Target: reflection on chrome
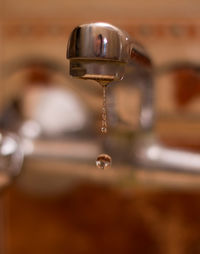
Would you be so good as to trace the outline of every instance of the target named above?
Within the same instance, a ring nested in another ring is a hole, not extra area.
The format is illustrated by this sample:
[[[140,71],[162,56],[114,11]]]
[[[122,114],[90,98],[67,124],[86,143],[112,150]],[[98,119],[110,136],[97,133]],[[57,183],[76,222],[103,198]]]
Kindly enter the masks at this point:
[[[170,169],[189,172],[200,172],[200,154],[184,150],[171,148],[162,145],[154,136],[150,135],[136,142],[134,152],[134,156],[135,162],[148,168],[166,169]]]
[[[3,134],[1,134],[0,147],[0,189],[6,186],[13,178],[14,177],[18,176],[21,170],[22,165],[23,161],[23,149],[20,144],[20,139],[15,135],[7,132],[3,132]]]
[[[2,142],[1,150],[0,151],[3,156],[8,156],[14,153],[17,149],[18,145],[15,140],[14,141],[11,137],[7,137],[7,135],[4,139],[4,142]]]
[[[9,175],[13,176],[17,176],[20,172],[23,161],[23,150],[20,144],[20,140],[16,135],[9,133],[5,133],[4,131],[3,137],[0,144],[0,171],[4,171],[5,172]]]

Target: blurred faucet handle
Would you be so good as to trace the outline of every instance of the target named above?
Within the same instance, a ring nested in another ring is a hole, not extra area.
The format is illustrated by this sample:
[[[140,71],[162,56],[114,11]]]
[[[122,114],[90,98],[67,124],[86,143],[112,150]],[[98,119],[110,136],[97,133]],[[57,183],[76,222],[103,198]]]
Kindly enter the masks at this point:
[[[0,133],[0,189],[1,189],[11,182],[12,179],[20,174],[23,162],[24,154],[20,139],[16,134],[14,134],[7,132],[2,132],[4,133]]]

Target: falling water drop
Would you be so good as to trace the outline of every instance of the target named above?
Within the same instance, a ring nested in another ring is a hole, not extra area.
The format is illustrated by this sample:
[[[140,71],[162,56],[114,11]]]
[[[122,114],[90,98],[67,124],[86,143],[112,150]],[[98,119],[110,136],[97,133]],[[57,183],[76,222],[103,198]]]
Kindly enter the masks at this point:
[[[107,132],[107,116],[106,99],[106,92],[107,86],[110,82],[110,80],[107,80],[99,79],[98,82],[102,87],[103,93],[102,113],[102,119],[101,130],[102,134],[106,134]],[[97,157],[96,162],[96,166],[100,169],[104,170],[105,169],[109,169],[107,168],[111,167],[112,162],[112,158],[109,155],[105,154],[101,154]]]
[[[101,154],[97,157],[96,162],[96,166],[100,169],[106,169],[110,167],[112,163],[112,159],[109,155],[105,154]]]

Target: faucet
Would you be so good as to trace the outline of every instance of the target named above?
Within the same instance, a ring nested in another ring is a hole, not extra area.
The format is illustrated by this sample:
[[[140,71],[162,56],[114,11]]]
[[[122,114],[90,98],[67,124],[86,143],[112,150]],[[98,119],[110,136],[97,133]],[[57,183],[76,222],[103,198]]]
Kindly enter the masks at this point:
[[[30,113],[30,119],[23,118],[23,111],[23,106],[19,110],[16,103],[11,107],[11,111],[5,110],[5,117],[0,116],[0,126],[7,130],[16,132],[20,137],[21,140],[14,138],[13,149],[8,156],[17,168],[9,167],[8,173],[10,179],[19,174],[23,158],[23,151],[25,156],[24,167],[34,171],[37,164],[37,170],[42,172],[43,168],[50,167],[50,172],[56,168],[72,177],[76,176],[77,180],[88,178],[95,180],[112,181],[124,175],[124,168],[141,168],[174,169],[183,172],[199,172],[200,166],[200,155],[196,153],[168,147],[161,143],[154,130],[153,126],[155,121],[154,114],[154,88],[153,83],[154,69],[153,64],[149,56],[143,47],[132,39],[127,33],[114,26],[104,23],[93,23],[76,27],[72,32],[68,42],[67,53],[67,57],[70,63],[70,72],[71,76],[82,79],[111,82],[109,86],[110,90],[116,88],[116,82],[110,81],[119,81],[123,79],[130,81],[130,86],[137,85],[141,92],[140,124],[141,128],[136,132],[117,131],[108,135],[106,141],[102,143],[100,139],[93,140],[92,127],[85,125],[76,132],[70,131],[62,132],[63,128],[59,128],[60,131],[57,136],[54,134],[49,135],[45,130],[44,126],[35,120],[35,119]],[[94,162],[97,155],[105,151],[114,156],[120,169],[114,176],[111,171],[107,174],[103,174],[99,171],[94,171]],[[57,94],[61,94],[64,99],[65,103],[71,103],[68,99],[70,94],[76,106],[79,99],[71,89],[67,90]],[[52,108],[52,100],[49,98],[55,98],[54,89],[50,91],[42,89],[45,95],[47,108]],[[34,71],[33,66],[37,66],[49,68],[49,60],[41,62],[41,58],[30,60],[31,65]],[[44,103],[39,103],[37,99],[32,107],[34,113],[37,108],[41,117],[41,109],[44,109]],[[62,111],[63,103],[58,104],[62,106],[57,107],[57,102],[61,100],[59,96],[55,101],[57,112]],[[49,113],[45,111],[42,118],[43,124],[49,116]],[[13,113],[12,109],[16,109],[17,107],[16,116],[16,124],[14,124]],[[90,117],[86,111],[84,114],[85,123]],[[61,68],[56,66],[56,70],[64,74],[63,67]],[[25,60],[19,67],[29,66]],[[1,172],[4,174],[0,164],[0,181],[1,179]],[[4,150],[8,152],[9,144]],[[11,71],[16,70],[11,65]],[[81,91],[84,91],[80,84]],[[122,84],[120,89],[124,89]]]
[[[152,129],[154,120],[153,101],[153,79],[152,75],[153,65],[151,60],[144,48],[130,37],[127,33],[112,25],[100,22],[98,23],[85,24],[77,27],[73,30],[69,39],[67,51],[67,57],[70,62],[70,75],[77,78],[85,79],[110,81],[117,81],[122,80],[125,74],[126,65],[131,64],[138,74],[140,74],[144,82],[141,82],[140,88],[142,99],[140,117],[140,123],[143,130],[148,130]]]
[[[131,158],[130,160],[132,164],[147,167],[145,168],[174,169],[180,171],[189,171],[198,172],[200,169],[200,155],[197,153],[167,147],[161,143],[153,131],[154,117],[153,95],[154,91],[153,82],[153,63],[143,47],[132,39],[127,33],[112,25],[99,22],[101,23],[95,23],[80,25],[73,30],[68,41],[67,56],[70,62],[70,75],[77,78],[95,80],[118,81],[123,79],[126,71],[124,67],[131,65],[134,71],[139,75],[141,75],[143,82],[140,83],[139,87],[141,91],[141,99],[140,124],[143,131],[141,136],[139,133],[133,142],[130,151]]]

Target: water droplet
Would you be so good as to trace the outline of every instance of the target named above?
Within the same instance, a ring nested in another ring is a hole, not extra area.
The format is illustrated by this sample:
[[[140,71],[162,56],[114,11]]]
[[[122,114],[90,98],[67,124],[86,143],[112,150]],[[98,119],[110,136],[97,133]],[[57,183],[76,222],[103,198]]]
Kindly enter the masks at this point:
[[[111,167],[112,161],[112,159],[109,155],[105,154],[101,154],[97,157],[96,162],[96,166],[100,169],[106,169],[110,167]]]

